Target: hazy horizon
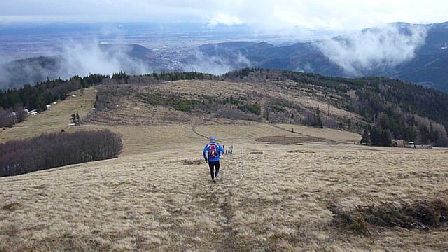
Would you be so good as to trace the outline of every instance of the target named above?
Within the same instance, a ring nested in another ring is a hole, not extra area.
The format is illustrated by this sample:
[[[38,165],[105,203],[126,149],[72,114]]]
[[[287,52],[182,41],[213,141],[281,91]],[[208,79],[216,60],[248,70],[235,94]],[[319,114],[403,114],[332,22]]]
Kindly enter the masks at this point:
[[[117,23],[140,22],[167,23],[199,23],[211,26],[218,25],[234,26],[239,25],[246,25],[256,30],[272,33],[298,29],[327,30],[355,30],[397,22],[404,22],[422,24],[447,22],[448,2],[439,0],[425,1],[413,0],[409,1],[401,0],[388,1],[384,0],[377,1],[369,0],[363,2],[340,0],[331,1],[317,0],[312,2],[304,0],[263,0],[259,1],[249,0],[235,0],[223,1],[213,0],[201,1],[197,0],[179,1],[171,0],[162,2],[154,0],[123,0],[119,1],[97,0],[68,0],[63,2],[55,0],[45,0],[37,2],[30,0],[17,0],[0,2],[0,24],[11,24],[23,22],[33,23],[46,22],[95,23]]]

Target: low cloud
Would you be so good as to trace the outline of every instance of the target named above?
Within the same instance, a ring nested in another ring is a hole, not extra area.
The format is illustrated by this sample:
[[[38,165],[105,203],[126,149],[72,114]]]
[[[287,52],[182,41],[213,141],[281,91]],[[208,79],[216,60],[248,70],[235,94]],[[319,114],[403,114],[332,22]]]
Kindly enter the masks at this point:
[[[224,57],[204,55],[200,50],[195,50],[189,63],[184,64],[181,69],[184,71],[193,71],[213,74],[218,75],[226,73],[233,70],[251,66],[251,61],[240,53],[235,54],[231,57]]]
[[[243,21],[239,18],[237,16],[233,16],[223,13],[218,13],[208,20],[208,24],[212,26],[219,25],[230,25],[228,26],[235,25],[239,25],[243,24]]]
[[[381,27],[373,29],[368,29],[363,31],[352,33],[343,37],[339,37],[318,42],[317,46],[323,54],[327,56],[329,60],[341,67],[347,74],[356,76],[361,75],[366,71],[379,68],[393,67],[412,59],[415,55],[415,51],[425,43],[427,32],[423,26],[417,25],[411,25],[404,27],[397,25],[386,25]]]
[[[85,76],[91,73],[110,74],[115,72],[124,71],[134,74],[139,74],[151,71],[141,60],[129,57],[129,52],[132,48],[130,46],[118,45],[100,44],[96,41],[84,42],[75,42],[71,41],[63,46],[62,55],[62,73],[67,77],[75,75]]]
[[[65,79],[75,75],[84,76],[95,73],[104,74],[111,74],[117,72],[124,71],[131,74],[140,74],[152,72],[152,70],[145,60],[144,55],[132,55],[132,51],[136,45],[121,45],[101,44],[94,40],[88,41],[69,41],[64,43],[59,51],[53,52],[55,56],[47,57],[41,57],[5,62],[0,62],[0,89],[16,87],[20,87],[26,84],[32,84],[47,79],[61,78]],[[135,50],[148,50],[140,47]]]

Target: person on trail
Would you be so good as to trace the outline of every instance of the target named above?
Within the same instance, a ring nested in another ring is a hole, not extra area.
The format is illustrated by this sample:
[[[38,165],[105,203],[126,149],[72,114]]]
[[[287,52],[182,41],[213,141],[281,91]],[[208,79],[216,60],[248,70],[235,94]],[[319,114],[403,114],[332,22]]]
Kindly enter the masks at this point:
[[[220,167],[220,156],[225,153],[224,152],[224,148],[216,142],[216,137],[212,136],[208,139],[211,141],[207,144],[206,144],[203,150],[203,156],[205,160],[208,164],[210,169],[210,175],[212,179],[213,183],[216,183],[215,179],[218,175]]]

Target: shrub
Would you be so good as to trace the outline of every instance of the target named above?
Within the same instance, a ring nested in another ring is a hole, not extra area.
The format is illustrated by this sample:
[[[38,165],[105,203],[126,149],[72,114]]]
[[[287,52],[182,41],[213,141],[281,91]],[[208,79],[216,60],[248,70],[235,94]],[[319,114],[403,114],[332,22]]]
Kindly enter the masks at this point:
[[[0,177],[9,176],[13,176],[35,171],[48,169],[67,165],[107,159],[113,158],[118,156],[122,149],[122,140],[118,135],[108,130],[101,130],[99,131],[82,131],[74,133],[55,133],[42,135],[38,137],[30,139],[11,141],[6,143],[0,144]]]
[[[257,104],[253,104],[245,103],[246,104],[239,105],[238,108],[239,109],[244,112],[253,113],[251,114],[260,115],[261,113],[261,106]]]
[[[0,127],[12,127],[16,122],[16,118],[13,114],[13,111],[10,109],[5,110],[0,107]]]
[[[191,112],[198,106],[200,102],[196,100],[192,100],[182,97],[178,95],[165,95],[165,96],[159,93],[148,93],[146,94],[138,94],[137,97],[138,98],[143,102],[147,103],[153,106],[166,106],[174,108],[176,110],[184,112]]]

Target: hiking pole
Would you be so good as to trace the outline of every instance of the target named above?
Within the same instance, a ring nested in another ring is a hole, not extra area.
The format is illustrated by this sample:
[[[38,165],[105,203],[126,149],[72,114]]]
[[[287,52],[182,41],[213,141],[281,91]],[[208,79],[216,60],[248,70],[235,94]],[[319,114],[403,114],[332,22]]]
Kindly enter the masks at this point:
[[[242,181],[244,177],[244,151],[242,148],[241,152],[240,163],[239,161],[240,165],[240,181]]]

